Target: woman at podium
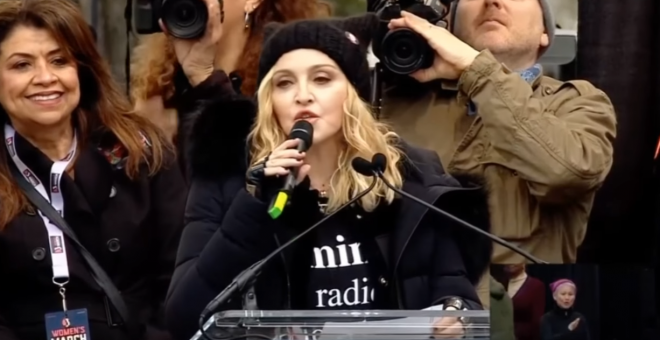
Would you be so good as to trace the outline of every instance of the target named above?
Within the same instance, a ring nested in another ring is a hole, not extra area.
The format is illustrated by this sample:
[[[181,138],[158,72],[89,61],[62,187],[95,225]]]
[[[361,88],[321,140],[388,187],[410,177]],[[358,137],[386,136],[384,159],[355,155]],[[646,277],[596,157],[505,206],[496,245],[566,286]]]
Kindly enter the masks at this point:
[[[480,227],[488,228],[488,214],[485,193],[479,188],[465,187],[445,173],[436,154],[407,144],[381,122],[376,121],[365,102],[370,90],[370,79],[364,44],[370,40],[361,29],[375,25],[376,17],[368,15],[344,20],[311,20],[282,25],[270,24],[265,31],[265,43],[259,66],[258,111],[250,100],[233,93],[225,72],[216,71],[201,85],[207,93],[212,86],[224,92],[201,110],[192,124],[190,161],[193,178],[187,209],[187,224],[179,247],[178,260],[167,303],[166,323],[176,339],[187,339],[197,331],[200,312],[239,274],[326,216],[334,215],[273,258],[264,268],[255,284],[256,305],[261,309],[401,309],[418,310],[431,307],[451,310],[482,309],[474,287],[489,263],[490,243],[473,236],[469,245],[461,243],[456,235],[463,231],[449,219],[434,213],[415,202],[397,195],[380,180],[371,191],[352,205],[339,209],[371,184],[369,162],[352,165],[357,156],[370,160],[376,154],[382,154],[383,177],[394,186]],[[462,325],[462,319],[446,320],[438,324],[438,335]],[[218,308],[222,310],[246,308],[238,295]],[[281,194],[291,180],[295,188]],[[287,200],[289,204],[278,207],[278,200]]]

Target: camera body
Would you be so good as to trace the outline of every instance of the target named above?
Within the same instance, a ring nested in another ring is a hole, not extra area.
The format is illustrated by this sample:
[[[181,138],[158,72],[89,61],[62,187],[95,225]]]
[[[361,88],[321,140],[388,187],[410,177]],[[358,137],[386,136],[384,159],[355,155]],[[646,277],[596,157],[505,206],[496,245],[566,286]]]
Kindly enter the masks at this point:
[[[377,14],[380,20],[380,24],[374,38],[372,47],[374,54],[380,61],[385,70],[397,75],[408,75],[418,70],[431,67],[434,61],[435,53],[424,38],[409,28],[401,28],[390,31],[387,26],[390,20],[399,18],[402,10],[411,12],[425,19],[435,25],[444,19],[448,13],[452,0],[381,0],[370,3],[369,10]]]
[[[132,11],[133,15],[133,24],[138,34],[149,34],[156,33],[161,31],[158,21],[161,19],[169,34],[177,38],[184,39],[192,39],[197,38],[203,35],[208,21],[208,11],[204,0],[134,0]],[[223,0],[218,0],[222,14],[223,4]]]

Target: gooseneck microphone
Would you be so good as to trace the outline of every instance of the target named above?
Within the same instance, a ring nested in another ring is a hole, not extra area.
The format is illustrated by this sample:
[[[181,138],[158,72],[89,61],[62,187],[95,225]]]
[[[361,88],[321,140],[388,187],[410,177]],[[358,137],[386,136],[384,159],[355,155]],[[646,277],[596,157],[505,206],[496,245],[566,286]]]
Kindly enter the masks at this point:
[[[363,158],[357,158],[353,160],[353,166],[356,171],[366,176],[375,176],[381,180],[385,185],[400,195],[417,203],[457,223],[462,226],[467,228],[488,238],[494,242],[509,249],[514,252],[524,257],[533,263],[538,264],[548,264],[548,262],[539,259],[527,252],[497,236],[483,230],[457,217],[402,190],[395,187],[383,176],[387,165],[387,159],[382,153],[378,153],[373,156],[371,163]]]
[[[298,172],[298,168],[293,168],[286,177],[283,187],[273,199],[269,206],[268,213],[273,219],[277,219],[282,213],[288,203],[291,194],[296,185],[297,176]],[[289,139],[299,139],[300,141],[297,147],[297,151],[301,152],[305,152],[311,147],[313,139],[313,128],[312,124],[305,120],[299,120],[294,125],[289,135]]]
[[[312,231],[342,210],[352,205],[371,191],[375,186],[378,178],[374,178],[371,184],[364,190],[351,199],[336,210],[326,216],[298,235],[294,237],[273,251],[263,259],[257,262],[237,275],[232,282],[209,303],[201,313],[199,321],[199,328],[202,334],[208,339],[210,339],[205,332],[204,323],[208,318],[233,296],[237,293],[242,294],[254,285],[263,268],[269,261],[291,245]],[[362,169],[354,169],[359,173],[363,174],[364,165],[360,165]],[[367,171],[367,176],[375,176],[374,172]],[[355,161],[352,166],[355,168]],[[370,165],[368,168],[373,169]]]

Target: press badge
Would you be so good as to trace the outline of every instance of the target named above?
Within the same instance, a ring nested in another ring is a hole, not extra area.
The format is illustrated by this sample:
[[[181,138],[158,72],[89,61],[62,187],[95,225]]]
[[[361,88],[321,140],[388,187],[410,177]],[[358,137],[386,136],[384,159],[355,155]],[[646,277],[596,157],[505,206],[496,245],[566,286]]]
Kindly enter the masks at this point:
[[[75,310],[69,310],[66,312],[59,312],[49,313],[45,315],[45,320],[47,336],[47,340],[91,340],[89,332],[89,326],[87,309],[77,309]]]

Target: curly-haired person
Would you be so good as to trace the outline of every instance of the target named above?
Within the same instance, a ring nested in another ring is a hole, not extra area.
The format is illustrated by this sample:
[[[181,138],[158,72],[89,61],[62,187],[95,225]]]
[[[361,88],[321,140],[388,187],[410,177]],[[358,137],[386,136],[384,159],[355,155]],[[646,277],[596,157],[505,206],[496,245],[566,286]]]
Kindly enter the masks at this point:
[[[182,66],[182,58],[189,59],[196,56],[183,55],[182,48],[175,48],[176,44],[166,34],[157,33],[143,37],[133,52],[131,70],[131,95],[136,111],[149,119],[162,129],[170,137],[176,141],[180,150],[184,149],[184,124],[180,124],[197,105],[197,91],[187,91],[200,84],[204,79],[194,79]],[[263,36],[263,27],[270,22],[287,22],[299,19],[330,16],[331,6],[319,0],[236,0],[228,1],[206,0],[208,6],[221,4],[223,13],[222,36],[217,43],[214,58],[209,63],[209,67],[225,70],[230,73],[233,85],[247,95],[255,94],[259,56],[261,52]],[[182,167],[185,172],[183,152],[179,152]],[[194,47],[191,51],[196,54]]]

